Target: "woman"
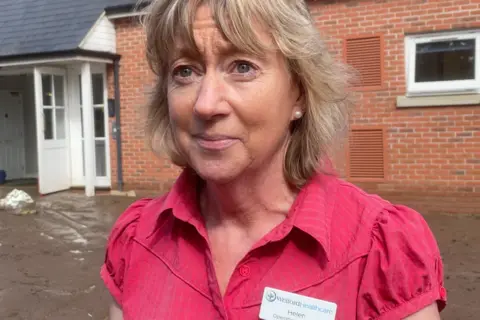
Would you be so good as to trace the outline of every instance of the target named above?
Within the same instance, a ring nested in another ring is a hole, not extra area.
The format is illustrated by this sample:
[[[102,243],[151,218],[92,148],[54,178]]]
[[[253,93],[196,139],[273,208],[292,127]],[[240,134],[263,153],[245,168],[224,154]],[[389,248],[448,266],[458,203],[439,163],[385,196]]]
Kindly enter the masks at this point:
[[[156,0],[149,6],[146,21],[148,60],[157,77],[155,94],[149,106],[148,125],[151,141],[160,141],[173,162],[185,169],[169,193],[159,198],[140,200],[127,209],[117,221],[109,238],[105,262],[101,274],[114,299],[111,309],[111,319],[389,319],[437,320],[446,300],[441,259],[435,239],[421,216],[409,208],[393,205],[376,196],[370,195],[326,172],[329,147],[346,126],[349,104],[345,95],[348,77],[343,67],[334,63],[320,38],[303,0]]]

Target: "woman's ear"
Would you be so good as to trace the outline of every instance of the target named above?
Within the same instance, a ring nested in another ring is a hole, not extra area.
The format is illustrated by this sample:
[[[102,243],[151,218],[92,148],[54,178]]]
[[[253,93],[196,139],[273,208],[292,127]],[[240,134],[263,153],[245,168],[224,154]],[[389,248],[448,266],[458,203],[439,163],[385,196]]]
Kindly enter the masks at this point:
[[[298,84],[298,90],[297,88],[298,94],[298,96],[296,102],[297,104],[301,104],[303,107],[305,100],[305,92],[302,85],[300,84]]]
[[[299,83],[296,90],[298,95],[296,100],[294,106],[292,114],[292,121],[301,119],[302,118],[305,112],[305,96],[303,88]]]

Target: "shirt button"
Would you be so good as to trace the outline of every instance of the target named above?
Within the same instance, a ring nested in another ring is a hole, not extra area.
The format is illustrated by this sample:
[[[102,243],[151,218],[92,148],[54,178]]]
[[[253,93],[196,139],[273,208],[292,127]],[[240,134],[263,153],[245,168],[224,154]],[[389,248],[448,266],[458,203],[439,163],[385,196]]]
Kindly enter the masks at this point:
[[[242,265],[239,269],[239,271],[240,275],[244,277],[248,277],[250,274],[250,267],[249,267],[246,265]]]

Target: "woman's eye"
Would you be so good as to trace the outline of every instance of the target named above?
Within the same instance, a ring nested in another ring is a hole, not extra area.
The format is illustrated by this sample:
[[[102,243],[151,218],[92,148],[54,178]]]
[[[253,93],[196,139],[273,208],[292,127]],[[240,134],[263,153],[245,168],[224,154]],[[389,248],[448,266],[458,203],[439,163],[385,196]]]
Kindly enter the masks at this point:
[[[184,78],[192,77],[193,71],[190,67],[184,66],[181,67],[179,67],[174,71],[174,75],[177,76]]]
[[[247,73],[251,72],[253,68],[251,64],[247,62],[241,61],[236,64],[236,72],[240,73],[241,74]]]

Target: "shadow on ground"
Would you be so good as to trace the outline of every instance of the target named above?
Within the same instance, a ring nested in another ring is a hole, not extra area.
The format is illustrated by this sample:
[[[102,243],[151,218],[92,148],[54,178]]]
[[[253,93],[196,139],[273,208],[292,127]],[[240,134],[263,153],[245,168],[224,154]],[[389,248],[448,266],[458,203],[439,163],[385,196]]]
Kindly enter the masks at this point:
[[[89,199],[80,194],[68,192],[37,199],[38,215],[16,216],[0,210],[0,319],[31,320],[43,319],[54,320],[106,319],[110,299],[99,277],[99,269],[104,257],[104,245],[111,227],[118,215],[136,199],[123,197],[99,196]],[[426,218],[437,237],[445,262],[446,283],[449,297],[449,304],[442,316],[443,319],[477,320],[480,309],[480,216],[457,216],[428,214]],[[9,190],[3,187],[0,190],[0,198]],[[31,194],[35,192],[34,188],[23,188]]]

